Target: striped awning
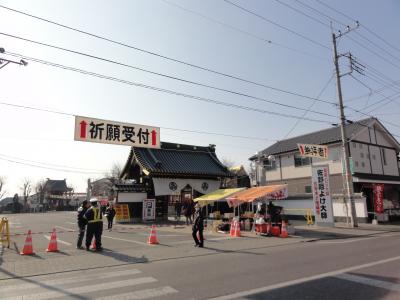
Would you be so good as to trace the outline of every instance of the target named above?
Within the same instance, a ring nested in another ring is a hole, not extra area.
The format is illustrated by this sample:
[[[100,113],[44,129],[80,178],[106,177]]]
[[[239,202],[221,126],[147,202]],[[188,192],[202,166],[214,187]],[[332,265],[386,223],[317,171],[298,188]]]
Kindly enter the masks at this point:
[[[235,206],[239,203],[244,202],[252,202],[256,200],[267,200],[271,199],[275,200],[284,199],[288,197],[288,185],[272,185],[270,186],[262,186],[250,188],[231,196],[227,198],[228,204],[231,206]]]
[[[241,191],[245,190],[245,188],[232,188],[230,189],[219,189],[207,194],[197,198],[193,199],[194,202],[197,202],[202,206],[218,201],[224,200],[228,197],[230,197]]]

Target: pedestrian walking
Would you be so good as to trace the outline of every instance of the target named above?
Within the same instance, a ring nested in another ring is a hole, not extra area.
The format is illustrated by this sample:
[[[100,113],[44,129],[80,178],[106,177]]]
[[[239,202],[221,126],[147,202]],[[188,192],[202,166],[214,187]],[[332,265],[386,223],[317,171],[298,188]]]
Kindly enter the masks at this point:
[[[194,217],[195,217],[192,229],[192,235],[195,242],[195,247],[204,247],[204,239],[203,235],[204,225],[204,216],[201,208],[199,204],[197,203],[196,202],[195,208],[195,212]]]
[[[112,231],[113,221],[114,217],[116,213],[116,212],[112,204],[111,205],[110,203],[105,212],[105,215],[108,221],[108,227],[109,231]]]
[[[94,235],[96,244],[96,251],[101,251],[102,249],[101,237],[103,229],[102,213],[100,208],[98,206],[98,202],[97,198],[91,198],[90,201],[91,206],[84,215],[88,223],[87,227],[86,238],[86,250],[89,251],[90,249],[90,245]]]
[[[86,200],[84,200],[79,208],[78,207],[77,214],[77,221],[79,230],[78,235],[77,245],[77,249],[84,249],[84,247],[82,247],[83,238],[86,230],[87,221],[84,217],[84,215],[90,206],[88,201]]]
[[[191,225],[192,223],[193,225],[193,215],[194,211],[193,202],[190,200],[185,202],[184,211],[184,215],[186,219],[186,225],[189,225],[189,221]]]
[[[181,216],[182,206],[180,201],[178,201],[175,203],[176,219],[176,220],[180,221]]]

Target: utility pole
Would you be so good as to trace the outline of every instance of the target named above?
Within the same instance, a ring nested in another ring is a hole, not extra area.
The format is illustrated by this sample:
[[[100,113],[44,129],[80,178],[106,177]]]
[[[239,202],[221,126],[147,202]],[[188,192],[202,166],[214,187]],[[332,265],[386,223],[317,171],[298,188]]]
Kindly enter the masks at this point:
[[[15,61],[9,60],[5,58],[1,58],[0,56],[0,69],[4,68],[6,66],[11,63],[14,64],[22,65],[23,66],[27,66],[28,63],[26,61],[22,59],[19,61]],[[5,49],[1,47],[0,48],[0,54],[1,54],[5,53]]]
[[[348,26],[346,32],[341,34],[340,30],[337,36],[332,30],[333,53],[335,69],[336,73],[337,93],[338,96],[341,126],[342,150],[344,158],[344,175],[343,182],[344,180],[345,200],[345,204],[347,208],[347,202],[350,202],[351,212],[351,227],[358,227],[353,190],[353,183],[349,160],[349,150],[347,138],[345,130],[346,120],[344,113],[343,99],[342,97],[341,82],[340,78],[346,74],[341,75],[339,68],[339,56],[337,52],[337,39],[354,29]],[[358,21],[357,26],[358,28]]]

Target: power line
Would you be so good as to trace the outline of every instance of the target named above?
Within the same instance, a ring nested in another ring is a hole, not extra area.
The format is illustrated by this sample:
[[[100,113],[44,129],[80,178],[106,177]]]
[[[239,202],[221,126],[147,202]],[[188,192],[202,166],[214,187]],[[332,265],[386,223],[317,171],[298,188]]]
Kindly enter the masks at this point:
[[[228,0],[222,0],[225,2],[237,8],[257,17],[273,25],[291,33],[304,39],[314,44],[326,49],[330,50],[331,49],[327,46],[322,44],[308,37],[293,30],[289,28],[279,24],[265,17],[254,12],[239,5]]]
[[[331,81],[333,78],[333,74],[332,74],[327,82],[321,90],[318,95],[317,98],[319,98],[324,92],[329,85]],[[301,119],[298,119],[288,132],[286,134],[283,139],[286,139],[290,134],[298,125],[301,121]],[[315,101],[307,108],[310,109],[314,106],[314,104],[317,102]],[[305,117],[307,115],[308,111],[305,111],[302,116],[303,117]]]
[[[117,82],[129,85],[152,90],[169,94],[179,96],[197,101],[205,102],[223,106],[249,111],[257,112],[259,113],[298,119],[299,117],[295,115],[278,112],[271,111],[237,104],[229,103],[209,98],[202,97],[184,93],[178,92],[171,90],[148,85],[136,82],[125,80],[119,78],[108,76],[101,74],[67,66],[47,61],[25,56],[18,54],[9,52],[6,54],[13,55],[19,57],[23,57],[28,60],[40,63],[46,65],[50,66],[64,69],[76,72],[83,74],[92,76]],[[331,122],[323,120],[317,119],[307,118],[303,120],[315,122],[331,124]],[[306,109],[297,108],[300,110],[304,110]]]
[[[226,89],[197,82],[192,81],[185,79],[157,72],[134,66],[128,64],[105,58],[82,52],[61,47],[37,41],[32,40],[22,37],[0,32],[0,35],[2,35],[13,38],[36,44],[71,53],[110,63],[144,72],[163,77],[170,79],[179,81],[190,84],[220,91],[236,95],[241,96],[255,100],[265,102],[276,105],[302,110],[303,109],[297,107],[281,103],[263,98],[252,96],[247,94]],[[318,101],[333,105],[337,105],[335,103],[328,101],[319,99]],[[316,99],[311,97],[302,95],[301,97],[308,99]],[[285,92],[292,95],[295,94],[291,92]],[[318,112],[314,112],[318,114],[322,114],[324,113]]]
[[[225,77],[236,80],[241,81],[246,83],[280,92],[312,100],[316,99],[305,95],[298,94],[299,93],[282,89],[243,78],[235,75],[229,74],[209,68],[205,67],[173,58],[150,51],[143,49],[121,42],[117,41],[98,35],[85,31],[62,24],[48,19],[36,16],[14,9],[7,7],[3,5],[0,5],[0,9],[1,8],[33,18],[39,20],[70,30],[99,39],[115,44],[148,54],[177,63],[181,64],[205,71]]]
[[[108,171],[104,170],[94,169],[86,168],[74,167],[63,165],[56,164],[52,164],[44,162],[37,161],[20,158],[13,156],[8,155],[1,153],[0,152],[0,156],[3,157],[10,159],[16,159],[25,162],[40,164],[53,167],[66,168],[70,169],[74,169],[78,171],[85,171],[89,173],[104,173]]]
[[[175,7],[191,14],[193,14],[209,21],[223,26],[240,33],[251,37],[255,39],[263,42],[267,44],[267,45],[271,45],[279,47],[313,58],[317,58],[321,60],[328,61],[327,59],[305,51],[304,50],[295,48],[267,39],[255,34],[224,22],[218,20],[198,12],[191,9],[186,8],[173,2],[166,0],[161,0],[165,3],[171,6]]]
[[[49,167],[27,163],[22,162],[11,159],[4,158],[0,157],[0,160],[9,162],[26,166],[28,166],[45,169],[56,171],[67,172],[71,173],[88,174],[103,174],[100,172],[91,172],[77,171],[57,168]]]
[[[338,10],[319,0],[315,0],[315,1],[337,13],[341,15],[354,22],[355,21],[357,21],[353,18]],[[395,50],[400,52],[400,49],[394,46],[390,43],[385,40],[385,39],[381,37],[377,34],[367,27],[363,25],[363,28],[367,30],[368,32],[376,37]]]
[[[360,46],[364,49],[372,53],[378,57],[382,60],[400,69],[400,66],[395,64],[389,60],[385,57],[367,47],[363,44],[355,39],[351,37],[348,37],[349,39]],[[295,1],[299,3],[303,6],[311,10],[316,12],[321,15],[329,19],[331,19],[343,26],[347,25],[330,16],[323,13],[319,10],[306,4],[299,0]],[[393,55],[385,49],[381,47],[377,44],[358,32],[356,32],[356,34],[365,40],[382,51],[383,51],[393,58],[399,61],[400,61],[400,59],[397,57]],[[325,25],[323,26],[328,27],[330,26],[326,24],[317,19],[314,18],[298,10],[287,4],[284,5],[294,10],[319,23],[320,24]]]

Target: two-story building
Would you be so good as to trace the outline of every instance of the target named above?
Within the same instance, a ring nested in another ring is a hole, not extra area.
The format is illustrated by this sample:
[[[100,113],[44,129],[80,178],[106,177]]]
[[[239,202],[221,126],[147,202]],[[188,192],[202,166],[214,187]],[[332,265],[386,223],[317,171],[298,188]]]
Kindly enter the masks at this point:
[[[280,141],[261,151],[249,159],[255,162],[257,167],[258,181],[260,185],[288,184],[289,197],[295,198],[301,196],[311,197],[311,169],[313,165],[324,164],[329,164],[330,174],[330,186],[332,194],[343,195],[343,167],[342,162],[341,133],[339,126],[315,132]],[[367,213],[370,219],[373,215],[374,208],[372,183],[384,183],[384,190],[385,208],[391,212],[396,213],[395,209],[400,207],[400,185],[399,158],[400,144],[381,123],[378,119],[368,118],[351,124],[347,124],[345,128],[347,137],[351,160],[353,179],[353,192],[362,194],[365,198],[365,207],[358,207],[360,214]],[[318,159],[307,157],[301,157],[298,148],[298,144],[319,144],[328,146],[328,159]],[[367,215],[361,218],[366,219]]]

